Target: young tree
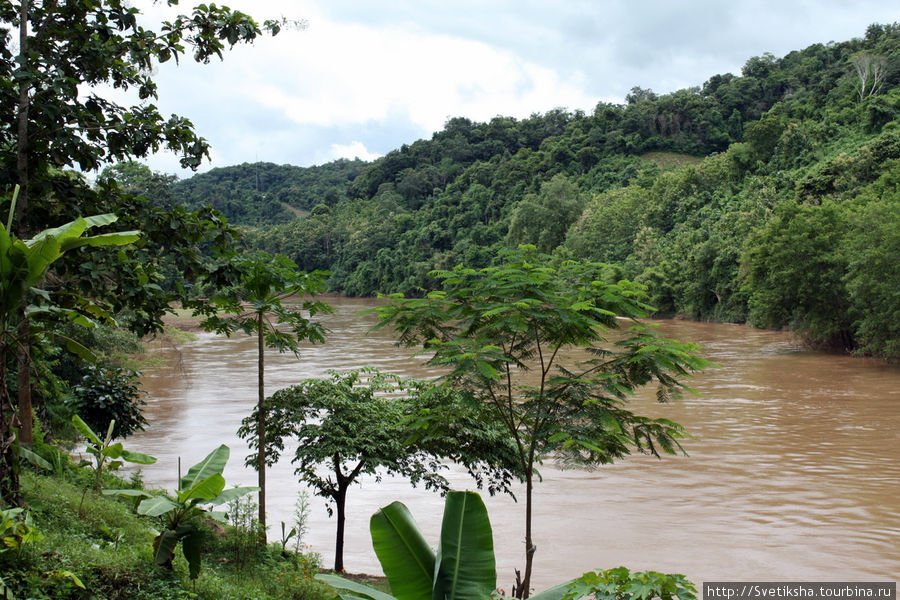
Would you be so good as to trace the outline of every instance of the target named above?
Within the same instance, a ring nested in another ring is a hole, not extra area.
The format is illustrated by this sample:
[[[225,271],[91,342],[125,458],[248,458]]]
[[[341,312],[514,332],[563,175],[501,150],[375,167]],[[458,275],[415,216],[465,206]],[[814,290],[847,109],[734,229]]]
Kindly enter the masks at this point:
[[[518,468],[525,476],[525,534],[526,560],[524,578],[517,572],[516,597],[528,598],[536,547],[532,535],[534,477],[543,457],[554,456],[565,462],[593,466],[609,463],[635,450],[657,456],[661,452],[673,454],[682,449],[678,441],[685,435],[682,425],[667,420],[642,417],[627,409],[627,401],[636,389],[655,381],[658,385],[657,399],[664,402],[686,387],[677,379],[707,365],[692,345],[659,337],[634,320],[644,315],[642,288],[629,282],[609,283],[601,279],[605,264],[556,260],[535,251],[533,246],[503,253],[501,266],[476,270],[459,267],[434,274],[443,281],[443,289],[418,300],[393,296],[393,303],[378,309],[381,326],[394,325],[403,345],[422,345],[433,354],[428,363],[449,368],[446,381],[471,393],[486,406],[515,442]],[[620,316],[628,318],[632,326],[622,333]]]
[[[448,490],[448,483],[439,473],[446,467],[443,459],[451,459],[464,465],[480,485],[487,476],[491,492],[506,490],[512,476],[508,468],[515,469],[513,449],[504,431],[481,417],[479,407],[467,405],[461,398],[426,382],[407,380],[369,368],[342,373],[331,371],[329,379],[310,379],[276,392],[266,402],[266,456],[270,465],[278,461],[287,440],[296,439],[297,445],[292,462],[296,465],[295,474],[329,502],[327,506],[330,515],[334,504],[337,519],[334,571],[344,570],[343,554],[347,491],[363,475],[373,475],[378,479],[385,473],[409,477],[413,485],[423,482],[427,489]],[[244,421],[239,433],[250,440],[251,447],[259,447],[259,418],[256,412]],[[438,422],[427,435],[419,435],[423,422],[434,420],[436,412]]]
[[[260,436],[255,466],[258,471],[259,489],[259,518],[261,539],[265,541],[266,532],[265,503],[266,485],[266,421],[264,379],[265,347],[275,348],[280,352],[290,351],[299,357],[299,341],[306,340],[313,343],[324,342],[325,328],[311,319],[318,314],[331,312],[330,306],[309,297],[324,291],[324,281],[322,272],[305,273],[298,271],[296,264],[283,255],[270,256],[266,252],[232,257],[228,263],[237,272],[234,285],[211,298],[209,302],[193,301],[188,304],[204,317],[200,327],[229,336],[238,330],[258,338],[258,399],[256,411]],[[284,304],[289,296],[301,297],[299,309]]]

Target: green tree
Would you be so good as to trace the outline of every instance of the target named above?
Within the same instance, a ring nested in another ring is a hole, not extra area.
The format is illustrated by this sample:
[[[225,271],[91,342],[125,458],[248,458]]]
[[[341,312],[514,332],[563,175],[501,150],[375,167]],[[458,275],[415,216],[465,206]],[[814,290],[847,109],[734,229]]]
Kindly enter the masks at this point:
[[[512,214],[508,236],[508,242],[514,246],[527,243],[535,245],[541,252],[550,253],[564,241],[569,226],[577,220],[587,201],[576,185],[563,175],[558,175],[542,185],[539,194],[529,194],[517,205]]]
[[[165,119],[154,104],[158,90],[151,76],[157,63],[179,58],[191,50],[195,60],[207,62],[230,45],[252,41],[263,32],[258,24],[245,14],[212,4],[198,6],[190,13],[162,23],[158,31],[143,26],[140,10],[120,0],[78,0],[62,3],[3,0],[0,6],[0,185],[21,188],[15,218],[17,238],[26,240],[37,224],[32,222],[31,198],[45,198],[53,193],[51,174],[55,168],[76,166],[86,171],[98,168],[105,161],[145,156],[164,147],[181,154],[183,167],[196,167],[208,150],[206,142],[194,133],[190,121],[176,115]],[[31,383],[28,362],[28,321],[21,313],[19,339],[27,341],[18,349],[18,405],[31,406]],[[137,92],[136,104],[127,108],[94,92],[101,86],[110,86],[122,92]],[[262,27],[276,34],[281,24],[270,20]],[[55,200],[71,207],[78,199],[66,197]],[[23,442],[30,443],[29,432],[23,430]],[[41,226],[57,224],[44,221]]]
[[[205,329],[229,336],[237,330],[256,336],[258,344],[258,399],[256,412],[260,439],[255,466],[258,471],[259,489],[259,519],[262,541],[266,535],[266,444],[265,377],[265,347],[271,347],[281,352],[290,351],[299,357],[299,341],[306,340],[315,343],[324,341],[325,329],[321,323],[311,320],[318,314],[330,312],[329,306],[311,297],[324,291],[323,272],[306,273],[298,271],[296,265],[284,255],[271,256],[264,252],[232,257],[229,262],[236,273],[234,284],[211,298],[209,302],[195,301],[189,303],[196,313],[205,317],[200,326]],[[297,297],[298,306],[288,305],[285,300],[293,296]]]
[[[276,463],[288,441],[297,441],[292,462],[296,465],[295,474],[328,501],[328,513],[336,512],[335,572],[344,570],[343,558],[347,492],[362,474],[379,478],[385,473],[408,477],[414,486],[422,482],[427,489],[448,490],[448,483],[439,473],[445,466],[441,459],[457,459],[481,482],[482,475],[487,474],[493,487],[506,488],[511,476],[502,466],[511,463],[511,447],[504,439],[504,432],[482,422],[454,396],[437,391],[439,397],[429,398],[433,385],[413,380],[406,380],[370,368],[342,373],[331,371],[329,379],[310,379],[276,392],[266,401],[266,455],[270,465]],[[259,416],[255,413],[243,421],[239,435],[250,438],[250,447],[259,447]],[[441,423],[450,428],[466,429],[455,434],[448,429],[419,435],[424,423],[431,421],[432,410],[442,412]]]
[[[537,467],[546,456],[555,456],[566,462],[587,465],[607,464],[635,450],[659,456],[659,452],[676,453],[681,447],[677,440],[685,435],[682,426],[665,419],[652,419],[634,414],[625,405],[636,389],[655,381],[659,386],[657,398],[664,402],[685,387],[678,378],[708,365],[692,345],[658,337],[636,322],[623,334],[609,335],[620,328],[619,316],[635,319],[647,310],[640,287],[625,281],[613,284],[601,280],[605,264],[572,261],[558,262],[528,246],[503,253],[501,266],[477,270],[460,267],[436,274],[444,286],[421,300],[392,296],[394,302],[378,309],[381,327],[390,324],[398,330],[401,344],[420,345],[433,354],[428,363],[451,369],[445,380],[452,386],[467,390],[486,406],[515,442],[518,469],[525,477],[525,530],[526,560],[524,576],[517,580],[516,596],[528,597],[536,548],[532,534],[534,481]]]
[[[56,228],[42,231],[30,240],[19,240],[8,232],[9,223],[12,219],[12,209],[7,227],[0,224],[0,320],[0,458],[0,498],[9,502],[16,501],[18,494],[17,463],[13,446],[20,443],[30,446],[33,417],[29,394],[26,403],[13,403],[7,380],[7,368],[11,357],[18,354],[19,386],[23,385],[22,371],[31,372],[31,358],[28,349],[30,341],[26,336],[39,335],[43,328],[26,326],[31,320],[48,315],[59,315],[79,324],[91,326],[92,322],[79,312],[54,304],[48,292],[37,289],[51,265],[65,253],[83,246],[123,245],[135,241],[140,236],[134,231],[83,236],[88,229],[113,223],[117,218],[113,215],[101,215],[85,219],[81,218]],[[104,310],[82,298],[81,307],[96,315],[104,315]],[[67,339],[67,346],[73,351],[85,353],[86,349]]]

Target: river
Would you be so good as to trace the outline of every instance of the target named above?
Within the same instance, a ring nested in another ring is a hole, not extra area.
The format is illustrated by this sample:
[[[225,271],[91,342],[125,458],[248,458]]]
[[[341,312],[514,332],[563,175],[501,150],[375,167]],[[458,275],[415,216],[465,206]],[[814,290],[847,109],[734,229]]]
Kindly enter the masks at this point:
[[[685,574],[699,586],[703,581],[833,581],[896,580],[900,571],[900,369],[875,361],[805,351],[787,333],[755,330],[743,326],[658,320],[664,335],[701,344],[704,356],[719,364],[688,382],[701,393],[666,405],[657,404],[649,392],[631,403],[635,412],[681,422],[694,437],[684,445],[691,456],[656,458],[637,455],[590,472],[543,465],[535,497],[535,585],[539,590],[593,569],[619,566]],[[223,442],[233,449],[225,475],[229,484],[255,485],[256,472],[241,467],[249,449],[235,432],[256,401],[256,342],[241,333],[230,339],[205,333],[175,349],[158,349],[168,364],[144,371],[143,383],[150,396],[145,414],[151,426],[130,438],[126,447],[156,456],[159,463],[144,467],[146,484],[171,489],[175,481],[177,456],[188,467]],[[267,352],[266,394],[306,378],[323,376],[327,369],[349,369],[369,365],[410,377],[435,376],[410,350],[396,347],[389,331],[369,332],[375,317],[358,313],[375,305],[373,300],[329,298],[336,312],[322,319],[331,330],[326,344],[304,347],[299,358]],[[345,565],[348,571],[381,573],[368,536],[368,517],[378,508],[398,499],[406,503],[431,542],[436,545],[443,499],[392,477],[377,483],[369,479],[349,492]],[[491,515],[498,563],[498,586],[510,591],[514,569],[523,566],[524,507],[506,496],[485,499]],[[280,536],[279,521],[290,521],[299,486],[287,457],[269,472],[269,540]],[[311,495],[310,530],[305,541],[331,566],[335,520],[328,518],[322,499]],[[472,488],[472,481],[460,473],[450,477],[457,488]]]

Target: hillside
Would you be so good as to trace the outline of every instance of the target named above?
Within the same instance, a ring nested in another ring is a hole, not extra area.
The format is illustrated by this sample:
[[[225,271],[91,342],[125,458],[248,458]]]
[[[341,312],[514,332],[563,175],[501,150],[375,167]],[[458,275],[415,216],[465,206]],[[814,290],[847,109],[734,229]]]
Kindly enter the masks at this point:
[[[455,117],[429,139],[406,145],[369,164],[341,162],[305,170],[261,164],[214,170],[175,185],[176,193],[192,206],[211,201],[239,225],[277,224],[246,234],[248,247],[286,253],[304,269],[329,269],[331,290],[357,296],[396,291],[414,295],[435,285],[428,272],[462,263],[475,267],[491,264],[499,248],[527,242],[560,255],[613,263],[621,276],[643,282],[660,313],[792,328],[816,346],[893,357],[900,355],[898,292],[900,244],[900,25],[870,25],[864,37],[840,43],[816,44],[779,58],[768,54],[748,59],[739,75],[717,74],[699,86],[662,95],[634,87],[623,105],[599,103],[590,114],[559,109],[520,120],[498,116],[485,124]],[[281,203],[310,213],[296,219]]]

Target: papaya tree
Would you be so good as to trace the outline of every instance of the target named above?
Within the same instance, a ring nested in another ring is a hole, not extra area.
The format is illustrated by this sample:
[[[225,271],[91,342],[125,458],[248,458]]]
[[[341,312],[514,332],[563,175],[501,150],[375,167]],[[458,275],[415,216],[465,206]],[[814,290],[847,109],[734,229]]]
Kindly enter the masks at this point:
[[[312,297],[324,291],[324,272],[305,273],[298,270],[296,264],[284,255],[273,256],[261,253],[233,256],[228,262],[236,275],[232,285],[216,294],[207,301],[197,301],[190,303],[196,314],[204,317],[200,325],[204,329],[228,336],[237,331],[257,337],[257,372],[258,390],[256,410],[260,440],[254,465],[258,472],[260,537],[265,542],[266,532],[266,451],[265,370],[265,347],[273,348],[282,353],[288,351],[299,357],[301,340],[316,343],[324,342],[325,330],[321,323],[313,320],[316,315],[331,312],[331,307]],[[285,302],[289,297],[295,297],[296,304]]]
[[[492,417],[514,442],[519,470],[525,479],[525,575],[517,571],[514,596],[528,598],[536,548],[532,533],[536,469],[544,458],[552,456],[564,462],[597,467],[636,451],[653,455],[683,451],[679,442],[686,434],[682,426],[669,420],[643,417],[628,409],[627,403],[637,389],[652,383],[658,385],[657,398],[665,402],[686,388],[680,378],[708,365],[691,344],[663,338],[636,321],[648,310],[641,287],[624,280],[613,284],[605,280],[606,264],[557,260],[536,251],[533,245],[503,252],[501,265],[482,269],[459,268],[432,273],[443,285],[423,298],[391,297],[392,303],[378,308],[379,327],[390,325],[397,330],[401,345],[423,345],[431,364],[449,370],[444,377],[445,384],[468,391],[491,410]]]

